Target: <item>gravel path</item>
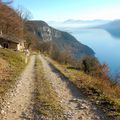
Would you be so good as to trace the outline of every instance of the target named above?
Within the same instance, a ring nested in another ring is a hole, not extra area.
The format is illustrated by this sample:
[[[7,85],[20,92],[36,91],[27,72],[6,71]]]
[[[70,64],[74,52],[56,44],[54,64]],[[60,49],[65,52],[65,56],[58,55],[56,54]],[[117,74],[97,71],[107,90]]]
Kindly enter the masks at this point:
[[[59,98],[61,105],[64,109],[64,113],[67,120],[107,120],[96,108],[96,107],[92,105],[89,101],[85,100],[83,96],[81,95],[79,90],[67,79],[61,75],[58,71],[45,60],[43,56],[40,55],[39,57],[42,62],[46,79],[48,79],[50,83],[51,83],[57,94]]]
[[[32,56],[30,59],[30,61],[25,69],[19,78],[19,79],[16,84],[14,88],[15,89],[10,90],[10,92],[6,94],[5,98],[7,99],[3,102],[3,109],[1,111],[2,116],[0,116],[1,117],[0,120],[33,120],[33,107],[34,101],[33,103],[34,97],[34,77],[35,79],[34,72],[35,56]]]
[[[48,80],[54,89],[58,96],[59,100],[59,101],[64,110],[64,114],[66,118],[66,120],[107,120],[96,108],[95,106],[94,106],[80,94],[80,92],[69,80],[64,77],[51,65],[45,60],[43,56],[39,55],[39,59],[40,59],[43,65],[45,76],[46,80]],[[16,83],[15,87],[9,91],[10,92],[6,94],[4,102],[3,102],[0,116],[0,120],[40,120],[35,118],[36,117],[36,113],[34,111],[34,96],[35,84],[34,86],[35,80],[34,66],[35,64],[35,56],[31,56],[31,58],[27,66],[21,75]]]

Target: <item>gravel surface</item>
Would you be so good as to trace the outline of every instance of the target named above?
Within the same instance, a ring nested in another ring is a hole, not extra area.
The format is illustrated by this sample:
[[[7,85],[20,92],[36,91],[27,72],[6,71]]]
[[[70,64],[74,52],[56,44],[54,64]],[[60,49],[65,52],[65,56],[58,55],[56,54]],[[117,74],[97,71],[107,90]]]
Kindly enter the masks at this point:
[[[2,105],[1,113],[0,118],[1,116],[0,120],[33,120],[33,116],[34,112],[33,113],[34,96],[34,81],[35,79],[34,72],[35,56],[31,56],[30,60],[27,66],[23,72],[18,79],[14,88],[9,91],[10,92],[6,94],[4,101]]]
[[[51,84],[56,92],[59,98],[61,105],[64,109],[64,113],[67,120],[107,120],[102,113],[99,112],[95,106],[94,106],[80,94],[80,92],[69,80],[64,77],[51,65],[50,65],[44,57],[40,55],[39,57],[42,62],[46,79],[48,79]]]
[[[96,107],[93,105],[80,94],[80,92],[72,83],[58,72],[53,66],[49,64],[45,58],[43,56],[39,55],[39,59],[41,60],[43,67],[44,73],[46,80],[48,80],[54,89],[58,96],[59,100],[60,103],[64,110],[64,115],[66,118],[66,120],[107,120],[102,113],[98,111]],[[23,72],[18,79],[14,88],[9,91],[10,92],[6,94],[2,104],[2,106],[0,110],[0,120],[40,120],[40,119],[36,117],[35,118],[36,114],[34,110],[34,98],[35,84],[34,86],[35,80],[34,66],[35,64],[35,56],[33,55],[30,60],[27,66]],[[43,119],[41,120],[46,120],[44,119]]]

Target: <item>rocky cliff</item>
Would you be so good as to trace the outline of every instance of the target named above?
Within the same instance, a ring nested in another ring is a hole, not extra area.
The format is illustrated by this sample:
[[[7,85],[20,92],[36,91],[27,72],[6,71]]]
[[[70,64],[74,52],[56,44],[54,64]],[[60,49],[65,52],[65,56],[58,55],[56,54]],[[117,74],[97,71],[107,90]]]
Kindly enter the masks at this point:
[[[90,48],[88,46],[84,45],[76,40],[73,36],[66,32],[65,32],[58,30],[55,29],[51,27],[46,23],[42,21],[28,21],[26,24],[28,30],[34,34],[38,39],[39,40],[44,42],[49,41],[50,41],[56,44],[59,49],[59,50],[63,51],[61,50],[70,50],[72,55],[77,58],[79,58],[84,55],[92,55],[92,56],[94,55],[94,51]]]

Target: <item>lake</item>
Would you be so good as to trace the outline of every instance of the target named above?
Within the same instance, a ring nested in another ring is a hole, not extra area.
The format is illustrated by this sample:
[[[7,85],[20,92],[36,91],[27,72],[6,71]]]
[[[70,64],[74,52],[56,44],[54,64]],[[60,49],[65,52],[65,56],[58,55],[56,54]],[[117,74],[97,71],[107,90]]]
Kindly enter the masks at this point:
[[[119,39],[114,37],[106,31],[102,29],[88,29],[83,28],[81,29],[77,28],[75,29],[66,29],[66,31],[70,33],[77,38],[77,40],[86,45],[87,45],[93,49],[95,53],[95,55],[99,60],[101,63],[105,63],[108,64],[108,65],[110,69],[110,72],[113,76],[116,73],[120,72],[120,37]]]

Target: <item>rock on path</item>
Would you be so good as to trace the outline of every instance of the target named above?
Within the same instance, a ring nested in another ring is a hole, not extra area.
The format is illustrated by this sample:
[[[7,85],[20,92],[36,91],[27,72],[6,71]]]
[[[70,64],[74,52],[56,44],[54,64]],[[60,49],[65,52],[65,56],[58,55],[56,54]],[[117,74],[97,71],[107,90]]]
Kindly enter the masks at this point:
[[[67,120],[106,120],[102,114],[97,111],[96,107],[92,105],[89,101],[85,100],[80,94],[80,91],[74,86],[73,85],[70,81],[65,78],[58,73],[59,72],[55,70],[53,66],[52,66],[45,60],[43,56],[40,55],[39,57],[42,62],[46,79],[51,83],[57,94],[59,98],[61,105],[64,109],[64,113]]]
[[[10,90],[10,92],[6,94],[5,98],[7,99],[3,102],[3,107],[1,111],[2,116],[0,116],[1,117],[0,120],[33,120],[33,106],[34,94],[33,96],[34,90],[34,68],[35,60],[35,56],[32,56],[27,66],[19,78],[19,79],[16,84],[14,89],[12,90]]]

